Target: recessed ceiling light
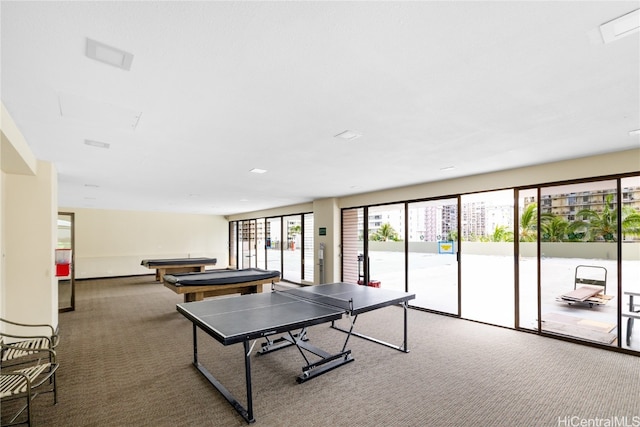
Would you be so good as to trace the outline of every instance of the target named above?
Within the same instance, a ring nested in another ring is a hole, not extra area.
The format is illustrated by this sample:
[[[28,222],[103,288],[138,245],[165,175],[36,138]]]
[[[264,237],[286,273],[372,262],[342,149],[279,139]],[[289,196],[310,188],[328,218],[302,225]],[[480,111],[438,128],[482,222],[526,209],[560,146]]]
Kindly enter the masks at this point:
[[[636,129],[629,132],[630,137],[631,136],[639,136],[640,134],[640,129]]]
[[[441,171],[449,171],[455,169],[455,167],[453,166],[448,166],[440,168]]]
[[[247,202],[250,200],[246,199],[242,198],[244,199],[241,199],[238,201],[243,202]]]
[[[600,26],[600,31],[604,42],[607,43],[611,42],[632,34],[640,30],[640,8],[633,11],[622,16],[605,23]]]
[[[334,136],[337,138],[340,138],[346,140],[353,140],[358,138],[362,136],[362,135],[356,132],[348,130],[346,130]]]
[[[262,174],[267,172],[268,171],[263,169],[257,168],[253,168],[255,169],[250,170],[250,172],[258,174]]]
[[[84,184],[85,187],[95,188],[99,188],[99,185],[93,184]]]
[[[131,66],[133,58],[132,54],[124,51],[88,38],[87,37],[86,53],[87,57],[128,71]]]
[[[110,146],[110,144],[108,143],[92,140],[88,140],[88,139],[84,141],[85,144],[93,147],[102,148],[108,149]]]

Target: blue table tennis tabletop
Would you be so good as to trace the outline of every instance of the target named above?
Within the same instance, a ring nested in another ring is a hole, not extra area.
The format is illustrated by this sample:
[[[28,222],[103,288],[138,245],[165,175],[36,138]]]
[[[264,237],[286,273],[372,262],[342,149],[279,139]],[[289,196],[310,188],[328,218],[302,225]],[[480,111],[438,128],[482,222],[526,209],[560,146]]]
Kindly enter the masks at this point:
[[[265,354],[292,345],[296,345],[307,363],[297,382],[303,382],[353,361],[350,350],[346,348],[350,336],[357,336],[407,353],[407,303],[416,295],[404,292],[345,283],[341,282],[254,294],[177,304],[177,310],[193,323],[194,365],[248,423],[254,422],[251,385],[250,357],[255,343],[249,345],[251,340],[266,339],[258,354]],[[242,343],[244,347],[245,371],[247,392],[245,408],[197,359],[197,333],[198,328],[224,345]],[[398,346],[353,332],[355,320],[359,314],[385,307],[400,304],[404,309],[404,343]],[[334,329],[348,333],[341,352],[330,354],[310,344],[306,332],[307,327],[330,322]],[[351,327],[348,331],[335,326],[334,322],[345,315],[350,315]],[[319,356],[322,360],[310,362],[305,355],[304,350]],[[276,339],[271,338],[279,334],[283,335]],[[291,333],[295,330],[300,330],[298,334]]]

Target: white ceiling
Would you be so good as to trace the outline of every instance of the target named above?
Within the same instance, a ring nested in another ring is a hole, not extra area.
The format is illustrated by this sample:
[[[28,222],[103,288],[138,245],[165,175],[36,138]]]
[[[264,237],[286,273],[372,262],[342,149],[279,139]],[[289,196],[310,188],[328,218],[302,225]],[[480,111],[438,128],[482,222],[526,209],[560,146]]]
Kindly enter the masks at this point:
[[[1,2],[1,98],[37,158],[55,163],[59,173],[59,206],[175,212],[231,214],[529,165],[639,147],[639,137],[628,132],[640,128],[640,32],[605,45],[598,26],[640,7],[639,1],[501,2],[145,2]],[[134,54],[130,72],[85,57],[87,37]],[[333,136],[348,129],[364,136],[347,142]],[[85,139],[111,144],[108,149],[85,145]],[[255,167],[268,170],[260,175],[248,172]]]

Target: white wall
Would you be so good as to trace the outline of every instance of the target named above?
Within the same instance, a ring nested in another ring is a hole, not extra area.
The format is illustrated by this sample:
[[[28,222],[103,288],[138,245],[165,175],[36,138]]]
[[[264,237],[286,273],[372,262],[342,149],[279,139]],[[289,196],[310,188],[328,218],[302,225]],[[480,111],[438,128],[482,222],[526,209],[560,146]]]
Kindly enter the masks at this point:
[[[228,264],[228,221],[222,216],[90,209],[78,209],[61,207],[60,211],[75,213],[75,275],[76,279],[150,274],[155,272],[140,265],[143,259],[202,257],[212,257],[218,260],[216,268],[225,268]]]
[[[56,230],[57,190],[57,179],[55,167],[50,163],[37,161],[15,123],[5,107],[1,104],[0,113],[0,164],[2,169],[0,187],[0,245],[2,256],[0,266],[0,316],[27,323],[46,323],[56,326],[58,322],[58,301],[57,284],[53,272],[53,264]]]
[[[58,313],[58,290],[54,267],[54,252],[57,236],[57,178],[55,166],[49,162],[38,161],[36,176],[8,174],[4,177],[3,213],[4,227],[3,239],[4,247],[4,279],[3,283],[4,317],[25,323],[44,323],[57,325]]]

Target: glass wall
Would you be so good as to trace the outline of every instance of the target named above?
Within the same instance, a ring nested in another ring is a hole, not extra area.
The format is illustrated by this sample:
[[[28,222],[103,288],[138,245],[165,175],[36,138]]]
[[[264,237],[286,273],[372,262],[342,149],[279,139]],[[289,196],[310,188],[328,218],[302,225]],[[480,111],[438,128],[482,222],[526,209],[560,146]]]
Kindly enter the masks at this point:
[[[282,279],[298,283],[300,283],[302,278],[302,232],[301,215],[283,217],[283,222],[285,226],[286,247],[282,250],[283,258],[283,262]]]
[[[408,291],[416,294],[416,299],[409,302],[413,306],[458,315],[458,264],[457,260],[458,238],[457,226],[458,210],[458,198],[447,199],[409,203],[407,212],[408,220],[408,230],[407,234],[408,246]]]
[[[368,252],[369,286],[405,291],[405,204],[388,205],[376,206],[368,208]]]
[[[370,282],[380,282],[380,286],[401,289],[406,274],[407,291],[417,294],[412,306],[511,328],[526,329],[601,345],[640,351],[640,176],[633,176],[573,183],[467,194],[448,198],[342,209],[342,280],[349,283],[363,283],[368,270]]]
[[[252,268],[256,267],[256,220],[242,221],[243,227],[243,235],[242,243],[243,253],[243,259],[242,257],[243,264],[242,268]]]
[[[237,239],[238,229],[238,222],[231,222],[229,225],[229,268],[237,269],[238,267],[237,259],[238,255],[238,243]]]
[[[255,265],[259,268],[266,268],[266,234],[265,219],[261,218],[256,220],[256,251],[255,255],[256,263]]]
[[[514,193],[512,189],[465,195],[461,197],[461,289],[461,316],[465,318],[508,327],[515,327],[514,255],[513,232]]]
[[[266,269],[278,271],[282,271],[282,258],[281,254],[282,250],[282,222],[280,217],[275,218],[267,218],[266,223],[267,227],[266,232]]]
[[[621,179],[622,209],[621,213],[622,235],[621,252],[622,264],[622,285],[621,302],[621,343],[622,347],[640,351],[640,318],[636,319],[632,316],[640,316],[640,176]]]
[[[542,331],[605,345],[617,345],[617,324],[618,269],[617,180],[608,180],[540,188],[540,266]]]
[[[538,329],[538,261],[537,242],[538,238],[537,225],[537,189],[518,190],[518,221],[519,231],[518,248],[519,254],[517,266],[518,270],[518,298],[519,308],[518,327],[526,329]]]
[[[230,244],[229,251],[230,267],[235,268],[264,268],[278,271],[282,274],[280,279],[296,283],[313,283],[315,271],[314,264],[314,237],[313,230],[314,224],[313,213],[307,213],[282,217],[262,218],[229,222]]]

